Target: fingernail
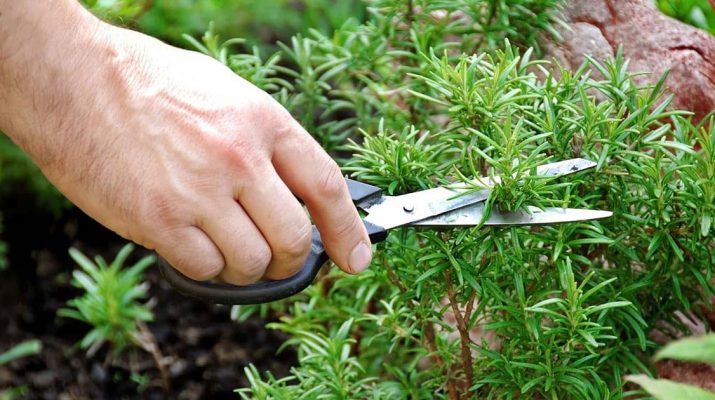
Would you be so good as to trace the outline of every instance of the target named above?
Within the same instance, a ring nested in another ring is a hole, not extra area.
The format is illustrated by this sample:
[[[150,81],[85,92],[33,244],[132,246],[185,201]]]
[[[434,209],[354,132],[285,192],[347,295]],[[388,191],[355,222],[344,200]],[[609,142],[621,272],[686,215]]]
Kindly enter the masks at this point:
[[[355,246],[350,255],[349,262],[349,267],[353,273],[358,273],[364,271],[370,264],[372,256],[372,252],[371,247],[367,245],[363,242],[361,242],[356,246]]]

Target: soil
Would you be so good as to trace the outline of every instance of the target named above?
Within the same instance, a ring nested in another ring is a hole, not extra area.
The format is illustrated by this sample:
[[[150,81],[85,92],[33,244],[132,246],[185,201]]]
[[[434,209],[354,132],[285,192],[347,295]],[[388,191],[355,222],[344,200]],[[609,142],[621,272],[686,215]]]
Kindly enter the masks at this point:
[[[87,324],[55,316],[57,311],[80,292],[69,284],[74,264],[66,253],[72,245],[89,255],[100,254],[109,261],[126,241],[105,229],[74,208],[59,220],[23,204],[21,196],[14,196],[13,204],[0,204],[0,209],[4,210],[4,240],[8,242],[10,269],[0,272],[0,323],[3,332],[0,336],[0,353],[25,340],[38,339],[42,342],[41,354],[14,361],[0,368],[0,393],[9,388],[25,387],[25,399],[116,399],[125,398],[218,399],[239,397],[233,390],[248,385],[242,369],[253,362],[260,372],[268,370],[278,377],[285,376],[297,360],[290,348],[278,353],[278,349],[286,338],[278,332],[264,329],[266,321],[256,317],[240,323],[230,320],[230,308],[206,304],[183,296],[174,291],[165,283],[156,269],[150,269],[146,274],[156,320],[148,324],[165,358],[171,382],[171,392],[163,392],[159,373],[150,355],[137,349],[115,354],[105,347],[89,358],[76,344],[89,330]],[[145,250],[135,250],[130,262],[146,254]]]

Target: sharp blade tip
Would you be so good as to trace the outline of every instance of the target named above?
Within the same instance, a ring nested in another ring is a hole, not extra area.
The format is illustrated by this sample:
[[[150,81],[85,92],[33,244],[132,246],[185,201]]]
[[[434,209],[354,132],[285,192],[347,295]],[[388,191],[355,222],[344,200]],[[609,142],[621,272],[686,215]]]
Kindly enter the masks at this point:
[[[589,216],[588,220],[594,220],[605,219],[610,217],[614,214],[610,211],[606,210],[588,210],[588,214]]]
[[[587,159],[581,158],[577,158],[573,159],[573,161],[578,164],[580,164],[581,169],[588,169],[597,166],[597,163],[593,161]]]

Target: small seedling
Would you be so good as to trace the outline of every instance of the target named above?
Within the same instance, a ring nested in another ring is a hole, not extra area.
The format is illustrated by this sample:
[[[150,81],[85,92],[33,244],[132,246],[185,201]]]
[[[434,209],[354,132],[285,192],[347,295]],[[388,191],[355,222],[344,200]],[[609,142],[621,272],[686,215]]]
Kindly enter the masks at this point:
[[[67,307],[58,311],[58,316],[75,319],[89,324],[92,328],[79,343],[80,347],[87,350],[88,357],[92,356],[106,343],[110,345],[114,354],[118,354],[128,346],[136,346],[151,354],[162,376],[164,388],[168,390],[169,385],[168,377],[155,338],[144,322],[153,320],[154,316],[149,306],[141,302],[147,298],[148,283],[142,281],[144,270],[154,262],[155,256],[145,256],[129,268],[124,268],[124,264],[133,249],[133,245],[127,244],[119,252],[110,265],[100,256],[95,257],[94,262],[74,247],[69,250],[70,255],[81,269],[73,271],[72,284],[84,291],[82,295],[69,301]]]
[[[10,349],[3,353],[0,353],[0,366],[2,366],[17,359],[33,355],[39,354],[42,348],[42,343],[38,340],[28,340],[14,346]],[[0,400],[12,400],[24,396],[27,392],[27,386],[19,386],[0,391]]]

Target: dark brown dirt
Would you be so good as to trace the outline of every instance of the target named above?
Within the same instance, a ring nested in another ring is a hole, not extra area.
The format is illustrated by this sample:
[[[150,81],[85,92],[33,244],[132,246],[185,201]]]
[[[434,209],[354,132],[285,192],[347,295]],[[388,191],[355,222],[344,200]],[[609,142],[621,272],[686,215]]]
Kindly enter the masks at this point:
[[[73,265],[67,254],[68,246],[73,245],[92,255],[101,254],[110,261],[125,242],[77,211],[59,221],[37,212],[23,211],[21,205],[9,213],[7,204],[2,204],[0,209],[5,210],[5,239],[11,245],[10,269],[0,273],[0,327],[0,353],[23,340],[40,339],[43,346],[41,354],[12,362],[0,368],[0,392],[7,388],[26,386],[28,399],[100,399],[145,398],[211,399],[238,398],[234,390],[247,384],[242,368],[253,362],[260,371],[270,370],[276,376],[284,376],[295,362],[295,354],[288,350],[276,356],[277,349],[285,339],[281,334],[264,328],[266,321],[256,318],[241,323],[230,321],[229,308],[205,304],[182,296],[172,290],[161,278],[157,270],[151,268],[146,277],[151,284],[150,295],[156,304],[154,310],[156,320],[148,325],[166,358],[173,388],[169,394],[162,391],[158,371],[149,354],[139,350],[129,350],[113,355],[106,347],[89,359],[76,344],[88,331],[88,326],[77,321],[56,317],[56,311],[80,292],[69,284]],[[131,259],[137,259],[146,252],[136,251]]]

